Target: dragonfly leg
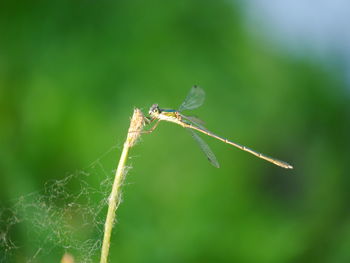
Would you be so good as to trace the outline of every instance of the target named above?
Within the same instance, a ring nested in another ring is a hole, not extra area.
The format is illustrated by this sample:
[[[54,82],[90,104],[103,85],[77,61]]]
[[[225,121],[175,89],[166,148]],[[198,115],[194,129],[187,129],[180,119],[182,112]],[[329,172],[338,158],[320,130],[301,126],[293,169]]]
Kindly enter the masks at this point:
[[[147,117],[148,116],[144,117],[145,122],[148,124],[149,124],[155,120],[155,118]]]
[[[141,133],[150,133],[154,131],[158,125],[160,121],[159,118],[156,123],[155,122],[155,126],[154,124],[153,127],[146,131],[142,131]],[[152,121],[155,119],[150,120]]]
[[[148,134],[154,131],[158,125],[160,121],[159,118],[153,127],[146,131],[129,131],[129,133],[138,132],[140,132],[142,134]],[[147,123],[148,124],[152,123],[156,118],[148,118],[146,117],[145,119]]]

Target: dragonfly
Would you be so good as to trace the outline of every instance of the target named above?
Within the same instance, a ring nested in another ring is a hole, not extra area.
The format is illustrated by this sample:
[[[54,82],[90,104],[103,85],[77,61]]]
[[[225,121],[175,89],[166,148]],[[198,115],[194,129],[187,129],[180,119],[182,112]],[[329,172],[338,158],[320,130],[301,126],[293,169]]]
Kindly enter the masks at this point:
[[[205,99],[205,93],[203,89],[198,86],[193,86],[185,99],[178,109],[179,110],[169,109],[161,109],[158,104],[154,104],[150,107],[148,121],[149,123],[156,122],[147,132],[149,133],[154,131],[160,121],[165,121],[177,124],[185,128],[190,132],[192,136],[197,142],[211,164],[218,168],[220,167],[215,155],[210,148],[196,132],[199,132],[206,135],[238,148],[276,165],[288,169],[293,169],[293,166],[286,162],[273,158],[240,144],[234,142],[213,133],[208,130],[203,126],[203,122],[196,117],[185,115],[181,112],[196,109],[202,105]]]

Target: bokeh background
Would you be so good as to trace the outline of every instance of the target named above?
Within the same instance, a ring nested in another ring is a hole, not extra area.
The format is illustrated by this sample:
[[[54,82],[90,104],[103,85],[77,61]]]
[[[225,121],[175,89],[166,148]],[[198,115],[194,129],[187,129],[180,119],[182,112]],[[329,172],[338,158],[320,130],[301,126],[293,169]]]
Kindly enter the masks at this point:
[[[295,170],[285,170],[210,138],[205,138],[221,164],[220,170],[211,166],[187,132],[173,124],[161,123],[154,133],[145,135],[131,153],[130,167],[123,190],[123,200],[117,212],[118,220],[112,238],[110,262],[260,262],[350,262],[350,182],[348,168],[350,149],[349,66],[349,23],[340,15],[350,8],[346,1],[330,1],[328,6],[313,2],[308,9],[297,8],[301,1],[284,1],[285,5],[272,1],[123,1],[6,1],[0,4],[0,156],[1,189],[0,228],[1,262],[59,262],[64,253],[71,253],[78,262],[97,262],[109,188],[134,107],[140,107],[146,114],[151,104],[158,103],[163,107],[175,108],[179,106],[192,85],[197,84],[206,91],[207,98],[204,106],[193,113],[205,121],[208,129],[235,141],[294,164]],[[81,218],[74,214],[74,207],[79,211]]]

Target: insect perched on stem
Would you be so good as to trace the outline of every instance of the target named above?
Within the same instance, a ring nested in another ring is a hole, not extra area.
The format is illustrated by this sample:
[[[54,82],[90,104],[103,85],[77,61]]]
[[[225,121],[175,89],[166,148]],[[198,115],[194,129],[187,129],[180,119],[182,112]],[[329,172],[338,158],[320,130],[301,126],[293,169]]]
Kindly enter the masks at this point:
[[[190,116],[183,115],[181,111],[188,110],[192,110],[199,107],[203,104],[205,97],[205,92],[201,88],[197,86],[193,86],[184,101],[180,106],[178,110],[168,109],[163,109],[159,108],[158,104],[154,104],[150,107],[148,121],[150,123],[156,120],[155,124],[148,132],[154,131],[160,121],[166,121],[170,122],[175,123],[185,128],[190,132],[192,136],[198,143],[200,147],[207,157],[211,164],[218,168],[219,168],[219,164],[214,154],[209,147],[194,131],[197,131],[212,137],[226,143],[236,147],[242,150],[250,153],[260,158],[270,162],[278,166],[288,169],[293,169],[293,166],[283,161],[267,156],[252,149],[229,140],[219,136],[209,131],[203,127],[200,120],[194,117]]]

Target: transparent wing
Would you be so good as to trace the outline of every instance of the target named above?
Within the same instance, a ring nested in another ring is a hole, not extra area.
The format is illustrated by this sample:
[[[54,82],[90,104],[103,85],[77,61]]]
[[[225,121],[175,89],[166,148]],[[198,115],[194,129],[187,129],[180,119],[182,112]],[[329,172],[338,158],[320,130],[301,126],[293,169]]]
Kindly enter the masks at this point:
[[[217,160],[215,155],[214,154],[211,150],[209,146],[198,136],[193,130],[187,129],[191,134],[192,136],[197,142],[211,164],[217,168],[221,167],[220,166]]]
[[[204,127],[205,123],[200,119],[196,117],[192,116],[186,116],[182,114],[180,114],[182,118],[183,119],[184,119],[203,129],[206,130]]]
[[[205,99],[205,94],[204,90],[197,86],[193,86],[184,101],[179,108],[179,111],[190,110],[200,107],[203,103]]]

